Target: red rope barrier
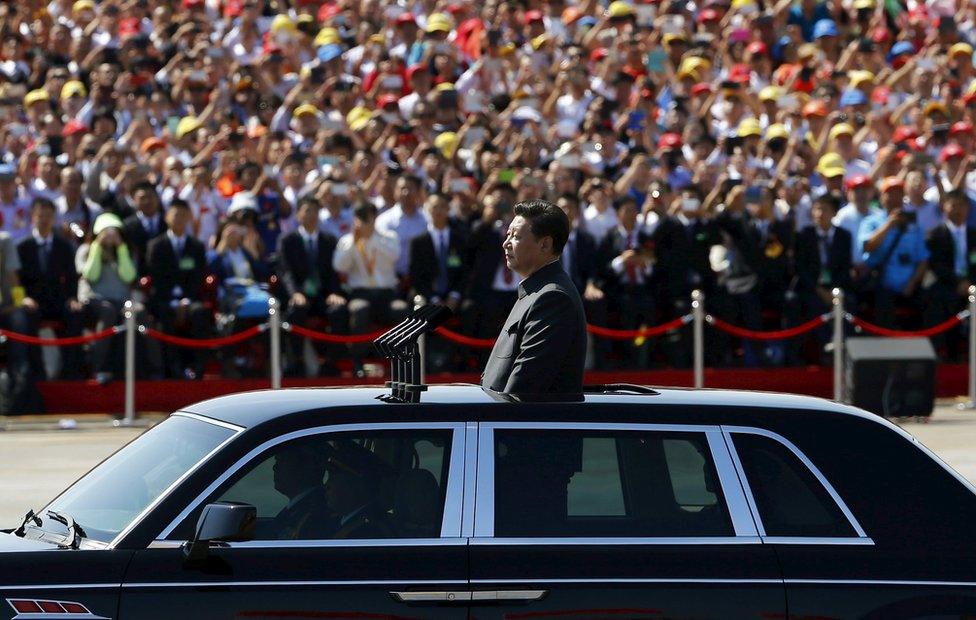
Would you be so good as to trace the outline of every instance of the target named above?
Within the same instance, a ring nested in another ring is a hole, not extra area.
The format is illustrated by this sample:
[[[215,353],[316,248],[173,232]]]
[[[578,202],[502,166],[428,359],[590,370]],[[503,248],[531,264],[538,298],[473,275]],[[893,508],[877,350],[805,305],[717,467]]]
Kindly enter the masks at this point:
[[[895,338],[922,337],[930,337],[945,332],[961,323],[963,318],[960,313],[937,325],[917,331],[907,331],[890,329],[870,323],[856,316],[848,316],[848,320],[857,327],[869,333],[880,336]]]
[[[826,318],[822,315],[800,325],[791,328],[764,332],[747,329],[730,324],[709,314],[708,321],[714,328],[734,336],[748,339],[761,340],[778,340],[789,339],[811,331],[826,323]]]
[[[488,339],[476,338],[468,336],[455,332],[444,327],[437,327],[434,332],[443,337],[456,343],[477,348],[489,348],[494,347],[495,339]]]
[[[0,336],[9,340],[26,344],[41,346],[70,346],[79,345],[104,339],[121,332],[124,328],[120,326],[113,326],[86,336],[78,336],[59,338],[42,338],[4,330],[0,330]]]
[[[646,327],[634,330],[616,330],[589,324],[587,324],[587,331],[590,333],[600,337],[616,340],[628,340],[641,337],[646,338],[659,336],[670,331],[678,328],[690,321],[691,315],[687,315],[656,326]]]
[[[320,342],[346,344],[359,344],[371,342],[383,334],[388,330],[380,330],[372,333],[364,334],[347,335],[331,334],[314,331],[294,324],[288,324],[286,330],[298,335]]]
[[[257,335],[266,329],[266,325],[257,325],[226,337],[215,338],[199,339],[185,338],[164,333],[148,327],[140,328],[147,336],[165,343],[188,348],[204,349],[205,348],[213,348],[235,344],[245,341]]]

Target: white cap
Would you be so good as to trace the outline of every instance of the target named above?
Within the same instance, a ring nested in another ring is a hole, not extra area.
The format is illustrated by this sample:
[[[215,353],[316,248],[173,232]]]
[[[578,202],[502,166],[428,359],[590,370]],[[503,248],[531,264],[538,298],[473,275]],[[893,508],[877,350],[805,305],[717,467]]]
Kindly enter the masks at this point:
[[[251,191],[240,191],[233,196],[228,210],[228,216],[239,211],[246,210],[258,211],[258,204],[256,196]]]

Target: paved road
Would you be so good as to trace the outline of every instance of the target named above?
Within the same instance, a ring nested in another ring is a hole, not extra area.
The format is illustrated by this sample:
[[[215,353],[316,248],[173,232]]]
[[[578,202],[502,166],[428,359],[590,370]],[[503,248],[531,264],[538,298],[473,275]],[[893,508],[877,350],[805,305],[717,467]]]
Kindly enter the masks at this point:
[[[142,432],[138,429],[101,427],[59,431],[15,430],[0,433],[0,527],[13,527],[28,508],[39,509],[60,491],[107,456]],[[903,423],[904,428],[933,450],[948,463],[970,480],[976,482],[976,412],[959,412],[950,406],[940,406],[929,423]]]

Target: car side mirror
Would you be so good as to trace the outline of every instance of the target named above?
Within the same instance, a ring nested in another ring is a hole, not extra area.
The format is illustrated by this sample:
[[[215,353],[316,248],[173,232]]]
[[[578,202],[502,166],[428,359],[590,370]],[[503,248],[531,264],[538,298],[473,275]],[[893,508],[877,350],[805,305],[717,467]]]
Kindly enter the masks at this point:
[[[248,504],[233,502],[218,502],[206,506],[201,514],[196,527],[194,539],[185,544],[183,549],[185,558],[188,563],[200,562],[207,557],[211,541],[220,541],[227,542],[248,540],[252,538],[257,516],[256,508]]]

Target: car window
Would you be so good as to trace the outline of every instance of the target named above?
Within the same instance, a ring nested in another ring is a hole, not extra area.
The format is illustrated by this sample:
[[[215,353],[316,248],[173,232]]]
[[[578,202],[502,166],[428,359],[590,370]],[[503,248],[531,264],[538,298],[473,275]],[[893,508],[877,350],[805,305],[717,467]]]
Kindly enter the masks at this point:
[[[857,535],[852,526],[824,486],[801,460],[788,448],[778,441],[764,436],[736,432],[732,435],[734,445],[740,459],[764,529],[767,536],[797,537],[852,537]]]
[[[733,536],[734,532],[704,434],[698,433],[509,430],[495,429],[495,537],[666,537]]]
[[[440,536],[450,454],[451,430],[418,429],[359,433],[325,433],[297,439],[274,446],[253,460],[204,503],[220,501],[242,502],[256,507],[258,519],[254,536],[255,540],[295,540],[428,538]],[[198,509],[179,526],[170,538],[185,538],[191,535],[199,513]]]

